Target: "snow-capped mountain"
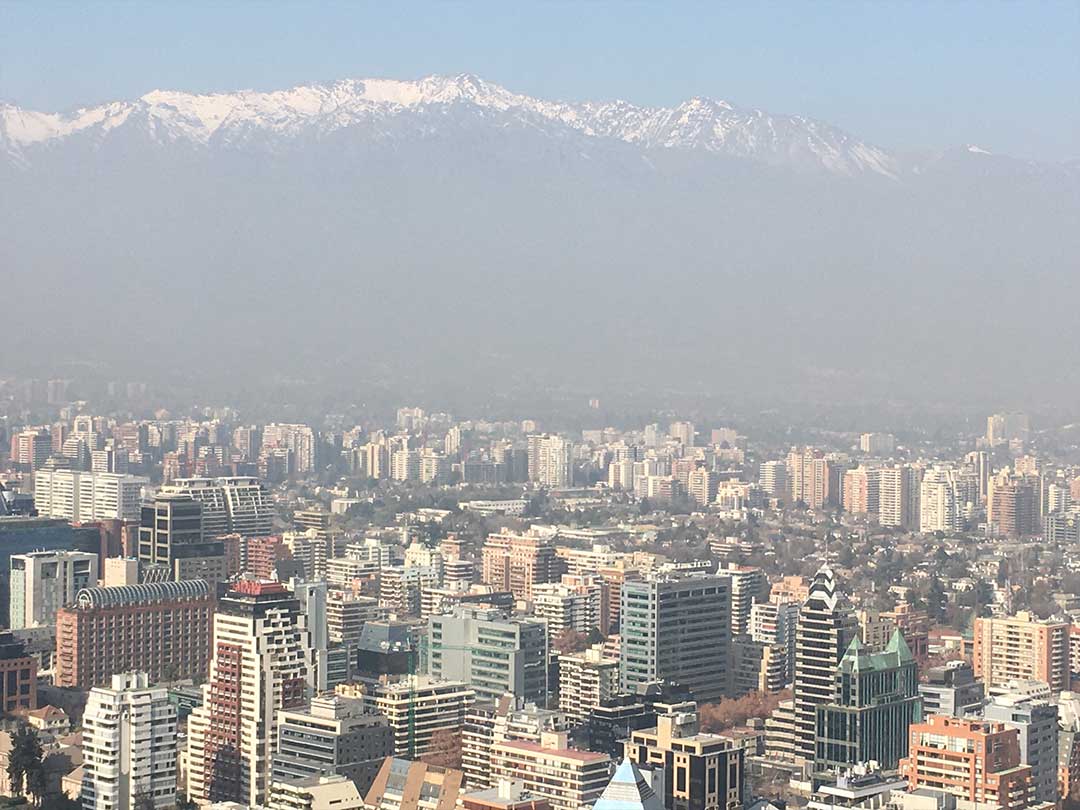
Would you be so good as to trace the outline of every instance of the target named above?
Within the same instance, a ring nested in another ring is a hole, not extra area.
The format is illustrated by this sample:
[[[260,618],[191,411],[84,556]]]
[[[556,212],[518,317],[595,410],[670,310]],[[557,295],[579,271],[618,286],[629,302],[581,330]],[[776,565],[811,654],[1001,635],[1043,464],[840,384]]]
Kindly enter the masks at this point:
[[[639,106],[625,101],[574,103],[543,100],[518,94],[469,74],[454,77],[432,76],[415,81],[378,79],[346,80],[269,92],[244,91],[203,95],[155,90],[133,101],[118,101],[63,114],[32,111],[0,104],[0,156],[22,165],[32,165],[44,151],[73,142],[102,146],[122,133],[133,132],[162,147],[183,142],[201,148],[245,148],[257,144],[282,147],[351,130],[378,138],[400,136],[402,121],[414,120],[421,125],[408,131],[421,134],[454,124],[455,113],[488,116],[494,126],[516,125],[542,130],[555,136],[575,133],[591,139],[611,139],[644,148],[694,150],[801,170],[852,176],[868,174],[896,177],[899,165],[891,155],[826,123],[792,115],[776,115],[705,98],[693,98],[673,108]]]

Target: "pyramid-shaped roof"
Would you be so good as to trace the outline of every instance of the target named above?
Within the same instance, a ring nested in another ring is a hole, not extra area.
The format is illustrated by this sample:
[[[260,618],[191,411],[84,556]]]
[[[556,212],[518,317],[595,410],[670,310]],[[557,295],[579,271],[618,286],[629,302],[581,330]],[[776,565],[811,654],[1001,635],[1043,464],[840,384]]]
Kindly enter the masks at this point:
[[[664,804],[648,784],[638,768],[629,758],[624,758],[617,768],[612,778],[600,797],[593,806],[593,810],[664,810]]]

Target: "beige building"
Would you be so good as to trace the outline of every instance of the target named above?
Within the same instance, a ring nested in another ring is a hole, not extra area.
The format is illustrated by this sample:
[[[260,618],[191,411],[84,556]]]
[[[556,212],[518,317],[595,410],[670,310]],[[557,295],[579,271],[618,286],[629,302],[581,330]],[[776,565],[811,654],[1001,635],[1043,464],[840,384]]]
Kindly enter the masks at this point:
[[[365,807],[364,799],[351,779],[342,775],[322,776],[318,775],[304,779],[275,782],[272,784],[268,806],[269,810],[359,810]]]
[[[586,723],[590,711],[618,692],[619,674],[619,659],[604,657],[602,645],[597,645],[576,654],[559,655],[559,709],[576,725]]]
[[[974,672],[989,688],[1016,679],[1032,679],[1046,682],[1054,693],[1069,687],[1069,623],[1041,619],[1029,612],[1023,611],[1011,617],[999,618],[976,618],[974,630]]]
[[[492,749],[491,775],[494,780],[503,779],[520,782],[528,792],[547,799],[554,810],[578,810],[583,806],[592,805],[602,793],[610,777],[612,763],[608,755],[569,748],[566,732],[544,732],[539,743],[520,741],[506,741],[495,744]]]

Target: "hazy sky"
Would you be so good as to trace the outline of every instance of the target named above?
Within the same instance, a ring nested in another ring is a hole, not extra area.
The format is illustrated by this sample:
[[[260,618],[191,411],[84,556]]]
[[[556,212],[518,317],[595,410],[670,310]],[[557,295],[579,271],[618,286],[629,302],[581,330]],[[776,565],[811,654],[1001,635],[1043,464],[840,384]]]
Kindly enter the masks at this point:
[[[825,119],[888,148],[936,148],[967,143],[1020,156],[1050,159],[1080,157],[1080,2],[905,2],[603,3],[303,3],[283,2],[89,3],[0,0],[0,100],[38,109],[54,110],[139,95],[157,87],[203,91],[250,87],[268,89],[317,80],[372,76],[412,78],[432,73],[472,72],[521,92],[562,99],[621,98],[647,104],[672,104],[696,94]]]

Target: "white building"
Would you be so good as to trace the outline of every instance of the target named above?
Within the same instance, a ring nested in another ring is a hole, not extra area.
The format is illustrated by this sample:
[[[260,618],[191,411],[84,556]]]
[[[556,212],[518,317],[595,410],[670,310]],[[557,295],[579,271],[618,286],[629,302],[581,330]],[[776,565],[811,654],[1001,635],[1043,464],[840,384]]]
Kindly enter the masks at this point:
[[[112,676],[111,688],[98,687],[90,691],[83,719],[83,780],[81,798],[83,810],[132,810],[152,807],[161,809],[174,807],[176,800],[177,753],[176,708],[169,702],[166,688],[150,687],[148,675],[144,673],[126,673]]]
[[[962,505],[955,471],[949,468],[934,466],[924,474],[920,488],[920,531],[925,533],[940,531],[948,533],[961,530],[963,523]]]
[[[537,434],[528,437],[528,468],[530,481],[547,488],[564,488],[573,485],[573,446],[571,442],[557,435]]]
[[[40,515],[77,522],[89,522],[101,520],[139,520],[143,489],[149,485],[149,479],[141,476],[70,470],[40,470],[35,473],[35,504]]]
[[[272,534],[274,511],[272,498],[261,480],[255,477],[242,477],[194,478],[176,479],[161,489],[161,493],[180,493],[189,495],[203,504],[203,530],[206,537],[210,538],[230,533],[236,533],[246,536],[264,536]]]
[[[99,578],[97,555],[92,553],[60,550],[31,552],[12,556],[10,562],[9,626],[14,629],[48,626],[55,624],[57,612],[60,608],[72,604],[77,593],[83,588],[96,586]]]
[[[588,720],[590,712],[604,701],[618,693],[619,681],[619,659],[603,656],[603,645],[597,645],[576,654],[564,654],[559,656],[559,709],[576,725],[584,724]]]

